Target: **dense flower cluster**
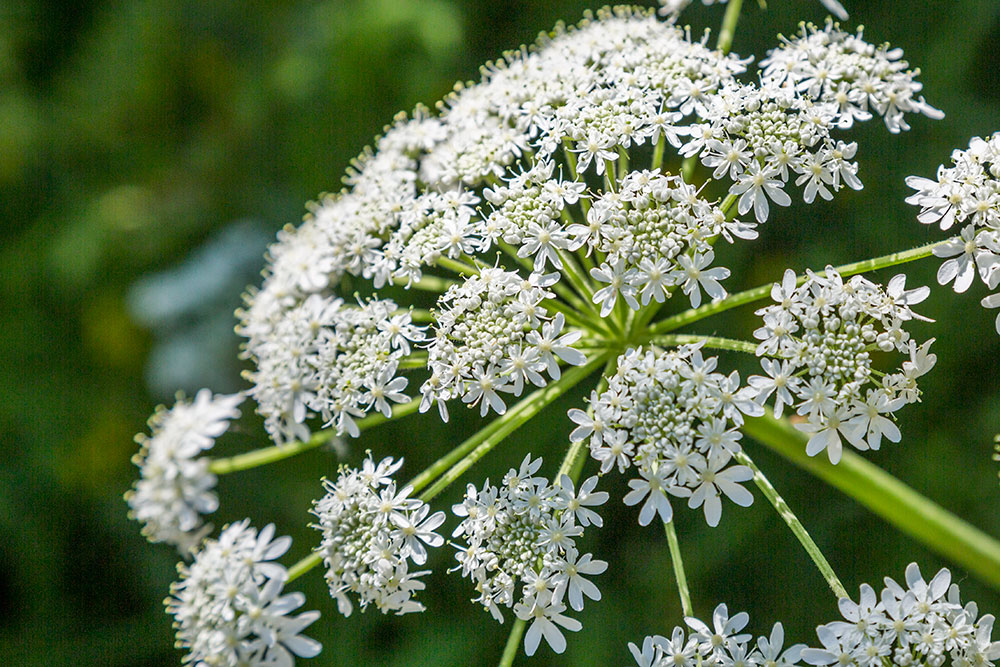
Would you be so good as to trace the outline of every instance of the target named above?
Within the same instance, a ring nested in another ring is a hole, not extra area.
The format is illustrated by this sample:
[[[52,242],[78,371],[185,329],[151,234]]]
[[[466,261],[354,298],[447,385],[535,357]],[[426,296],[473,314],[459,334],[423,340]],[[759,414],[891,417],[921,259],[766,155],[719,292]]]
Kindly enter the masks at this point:
[[[319,520],[315,527],[323,533],[318,552],[322,554],[331,595],[337,600],[339,611],[347,617],[354,607],[347,593],[357,594],[362,610],[372,603],[384,613],[391,611],[400,614],[423,611],[424,606],[411,598],[426,586],[418,579],[428,571],[411,572],[408,560],[422,566],[427,560],[427,547],[440,547],[444,539],[433,531],[444,522],[444,512],[430,513],[429,505],[409,496],[413,487],[398,489],[392,476],[404,462],[387,457],[376,464],[369,454],[360,469],[342,468],[335,483],[324,479],[325,495],[315,503],[314,513]]]
[[[215,512],[219,502],[213,491],[217,479],[209,470],[209,459],[200,455],[213,447],[215,440],[227,430],[230,420],[240,417],[238,407],[245,398],[240,394],[213,396],[209,390],[201,389],[192,402],[180,400],[169,410],[161,407],[149,420],[151,436],[140,434],[135,437],[141,448],[132,460],[140,469],[140,478],[125,496],[131,511],[129,516],[143,524],[142,532],[152,542],[165,542],[175,545],[185,555],[192,551],[211,530],[211,525],[203,525],[202,514]]]
[[[692,3],[694,0],[658,0],[661,6],[659,11],[662,16],[675,17]],[[820,0],[824,8],[841,20],[847,20],[848,16],[847,12],[838,0]],[[726,4],[727,0],[702,0],[703,4],[707,5],[720,4]]]
[[[925,224],[938,224],[943,231],[960,225],[960,234],[934,250],[934,255],[945,259],[936,275],[941,285],[952,283],[955,291],[961,293],[970,287],[977,274],[990,291],[1000,286],[1000,132],[987,139],[973,138],[967,150],[955,150],[951,155],[953,167],[939,166],[936,180],[915,176],[908,177],[906,183],[918,192],[908,198],[907,202],[920,206],[919,221]],[[1000,308],[1000,292],[983,298],[982,305],[988,308]],[[1000,315],[995,324],[1000,334]]]
[[[559,360],[578,366],[586,362],[585,355],[570,346],[582,337],[580,331],[563,333],[565,319],[561,313],[550,319],[542,302],[554,295],[544,287],[549,279],[534,273],[527,281],[516,273],[497,268],[484,268],[479,274],[449,288],[439,301],[440,308],[432,340],[428,344],[428,369],[432,373],[422,388],[422,409],[427,410],[433,401],[437,401],[443,419],[447,420],[446,400],[458,396],[467,404],[479,404],[482,417],[490,410],[502,415],[507,407],[498,392],[505,392],[519,397],[527,383],[542,387],[547,383],[541,373],[546,372],[553,380],[560,377]]]
[[[797,414],[807,419],[796,427],[811,434],[806,451],[811,457],[826,449],[831,463],[841,460],[842,437],[859,450],[878,449],[883,436],[896,443],[902,437],[891,416],[904,405],[920,399],[916,379],[931,369],[937,358],[928,351],[933,339],[918,346],[902,326],[917,316],[910,307],[924,300],[930,292],[926,287],[906,291],[904,274],[896,275],[885,289],[858,275],[846,281],[828,266],[824,276],[809,272],[805,282],[797,286],[794,271],[787,270],[781,283],[773,285],[771,295],[776,304],[758,310],[764,325],[753,333],[760,342],[756,352],[767,375],[748,378],[760,404],[773,396],[775,413],[780,416],[785,405],[796,408]],[[908,353],[899,373],[883,373],[872,369],[872,351]]]
[[[591,276],[600,283],[609,283],[593,295],[593,302],[601,306],[601,317],[609,316],[619,296],[635,311],[653,301],[662,303],[671,296],[674,287],[680,287],[695,308],[700,304],[702,290],[713,299],[724,297],[726,293],[719,282],[730,275],[725,267],[708,268],[715,259],[711,241],[721,236],[732,242],[734,237],[752,239],[758,237],[753,225],[728,220],[723,211],[700,197],[696,188],[685,183],[681,178],[648,171],[636,171],[623,178],[618,191],[606,193],[594,199],[587,218],[589,225],[574,224],[567,231],[572,237],[569,247],[574,250],[585,247],[588,256],[595,250],[606,258],[600,267],[591,270]]]
[[[717,357],[703,357],[704,336],[677,336],[651,322],[667,299],[681,292],[697,320],[703,301],[725,299],[729,268],[714,265],[718,241],[754,240],[774,205],[791,205],[791,180],[808,204],[846,188],[861,189],[855,145],[836,135],[878,114],[892,133],[908,129],[905,113],[938,117],[898,49],[872,46],[829,21],[823,29],[808,25],[769,54],[749,83],[738,80],[751,61],[717,49],[648,9],[603,9],[483,68],[480,82],[461,85],[435,108],[401,116],[351,165],[343,190],[312,205],[303,225],[285,228],[271,248],[262,286],[247,293],[237,330],[245,339],[247,391],[277,447],[239,459],[244,467],[309,448],[321,438],[299,445],[319,423],[339,435],[359,436],[369,414],[437,410],[447,422],[449,400],[479,409],[480,417],[508,414],[505,398],[554,383],[538,395],[549,402],[586,373],[563,369],[617,357],[584,410],[570,410],[574,443],[586,442],[602,473],[633,470],[624,503],[639,506],[639,524],[672,520],[671,495],[719,525],[724,497],[741,506],[751,505],[754,470],[739,445],[744,418],[790,407],[805,419],[809,453],[840,459],[843,438],[860,450],[901,439],[893,413],[920,397],[916,382],[936,361],[904,328],[927,289],[907,290],[900,275],[883,288],[857,276],[846,281],[830,268],[798,284],[792,271],[774,289],[756,336],[764,373],[742,385],[739,372],[719,373]],[[528,456],[497,485],[468,486],[463,502],[455,505],[458,570],[474,583],[478,602],[502,623],[504,606],[528,623],[524,649],[533,655],[543,639],[558,653],[581,624],[566,613],[602,596],[590,578],[609,566],[576,546],[586,527],[603,523],[595,508],[609,499],[592,476],[577,487],[566,474],[553,483],[537,475],[542,461]],[[633,652],[642,665],[828,664],[856,650],[900,660],[991,659],[990,618],[941,597],[941,575],[927,585],[907,571],[908,592],[892,583],[877,605],[866,588],[860,606],[841,605],[853,628],[832,623],[819,631],[825,649],[784,648],[781,624],[751,649],[746,616],[718,607],[711,627],[692,618],[669,639],[649,638]],[[177,620],[178,640],[196,665],[288,665],[321,649],[301,633],[319,614],[288,615],[305,602],[300,594],[281,594],[289,572],[274,562],[291,542],[242,522],[205,541],[166,604]],[[423,569],[445,518],[392,479],[403,460],[368,456],[359,469],[343,467],[313,507],[322,543],[305,564],[323,562],[330,592],[344,616],[372,604],[384,613],[422,612]],[[244,394],[216,397],[206,392],[157,415],[136,459],[143,473],[127,501],[150,539],[192,549],[209,531],[200,518],[217,505],[206,451],[234,417]],[[1000,138],[956,154],[956,168],[939,172],[939,181],[913,180],[923,222],[964,223],[962,241],[941,247],[942,275],[963,291],[977,268],[991,289],[1000,283]],[[898,372],[881,373],[871,363],[874,351],[907,355]],[[519,426],[525,400],[497,426]],[[662,13],[676,15],[687,1],[661,0]],[[752,343],[715,339],[722,348],[752,350]],[[416,371],[420,401],[408,395],[410,369]],[[832,13],[844,14],[836,0],[820,0]],[[704,167],[712,174],[702,185],[691,181]],[[405,289],[414,307],[396,305]]]
[[[729,376],[716,372],[717,357],[704,358],[698,346],[683,346],[671,351],[632,350],[619,357],[617,372],[608,379],[608,390],[590,397],[590,414],[578,409],[569,410],[569,418],[579,425],[570,435],[573,441],[588,439],[592,457],[600,461],[602,474],[617,466],[622,473],[634,466],[640,477],[628,481],[632,490],[623,500],[629,506],[645,501],[639,515],[639,524],[648,525],[657,513],[664,522],[672,519],[672,508],[666,494],[688,498],[689,508],[702,507],[708,524],[717,526],[721,517],[723,494],[738,505],[749,506],[754,498],[740,483],[752,480],[752,471],[744,465],[729,465],[734,455],[739,452],[743,415],[763,415],[763,409],[753,399],[753,390],[740,386],[739,372],[733,371]]]
[[[307,418],[317,413],[326,423],[335,425],[338,433],[356,437],[360,432],[354,420],[373,408],[387,415],[391,414],[391,402],[403,402],[409,399],[402,391],[408,385],[408,379],[397,375],[400,360],[411,353],[411,343],[424,340],[423,330],[413,324],[409,311],[398,311],[395,302],[373,299],[352,306],[338,298],[314,294],[283,313],[280,319],[256,331],[242,329],[250,338],[246,351],[257,363],[257,370],[247,373],[254,386],[249,392],[257,403],[259,412],[266,417],[265,426],[278,442],[308,438]]]
[[[694,667],[698,665],[833,665],[867,667],[927,665],[937,667],[946,664],[965,667],[993,665],[1000,657],[1000,642],[993,642],[991,637],[994,620],[992,615],[979,616],[974,601],[962,606],[957,585],[950,585],[951,575],[947,569],[940,570],[930,582],[924,580],[916,563],[911,563],[906,571],[905,588],[888,577],[880,596],[867,584],[862,585],[858,603],[844,597],[839,604],[843,619],[816,628],[822,648],[809,648],[801,643],[785,648],[782,623],[776,623],[769,637],[759,637],[754,647],[749,634],[739,634],[750,620],[745,612],[729,617],[725,604],[719,605],[713,614],[712,627],[692,616],[685,619],[691,634],[676,626],[670,638],[659,636],[646,637],[641,647],[630,643],[629,648],[640,667]]]
[[[498,488],[486,481],[481,490],[470,484],[463,502],[452,507],[455,514],[464,518],[452,536],[464,539],[465,545],[459,545],[457,570],[474,582],[479,596],[472,601],[482,604],[498,622],[504,622],[500,607],[512,607],[518,618],[531,621],[524,640],[526,653],[533,656],[543,636],[554,651],[562,653],[567,645],[560,628],[576,632],[582,627],[579,621],[565,615],[567,601],[575,611],[583,610],[584,597],[599,601],[601,595],[597,587],[585,577],[604,573],[608,563],[579,552],[574,541],[583,535],[585,526],[603,526],[603,520],[592,508],[605,503],[609,494],[595,491],[598,477],[591,477],[576,488],[568,476],[563,475],[556,485],[537,475],[542,459],[532,459],[529,453],[518,469],[510,469]]]
[[[274,538],[274,525],[268,525],[259,532],[245,520],[223,529],[218,539],[207,539],[190,565],[178,565],[181,579],[171,586],[171,597],[165,601],[168,612],[174,616],[178,646],[189,651],[183,661],[201,667],[292,667],[295,656],[306,658],[316,656],[321,651],[321,643],[300,634],[321,615],[316,610],[291,616],[306,600],[301,593],[281,594],[289,574],[284,567],[272,561],[286,552],[292,542],[290,537]]]
[[[822,30],[811,24],[802,25],[798,37],[787,39],[762,62],[764,79],[789,88],[820,105],[835,107],[835,113],[828,121],[842,129],[849,129],[857,121],[869,120],[874,112],[881,116],[890,132],[897,133],[910,129],[903,114],[919,113],[935,119],[943,118],[943,113],[928,104],[923,97],[916,97],[923,85],[915,79],[919,71],[909,69],[909,65],[902,57],[902,50],[885,45],[875,46],[864,41],[861,27],[853,34],[842,31],[837,24],[829,20]]]

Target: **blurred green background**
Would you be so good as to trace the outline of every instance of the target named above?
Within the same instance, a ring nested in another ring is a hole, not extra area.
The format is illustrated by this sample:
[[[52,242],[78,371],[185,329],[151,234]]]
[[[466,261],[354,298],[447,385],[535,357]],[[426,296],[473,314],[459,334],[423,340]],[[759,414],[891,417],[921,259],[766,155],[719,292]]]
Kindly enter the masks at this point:
[[[4,447],[0,483],[0,662],[6,665],[172,665],[180,661],[161,602],[175,574],[172,548],[144,543],[121,498],[135,476],[133,437],[158,402],[172,402],[175,389],[233,391],[241,386],[233,313],[245,285],[257,282],[264,248],[281,226],[300,218],[304,202],[338,186],[345,166],[397,111],[435,102],[459,79],[477,78],[479,64],[525,42],[560,19],[575,22],[588,5],[577,0],[333,0],[328,2],[180,0],[46,2],[4,0],[0,5],[0,323],[0,434]],[[842,193],[835,202],[783,210],[769,222],[751,252],[726,251],[723,262],[735,271],[727,286],[733,291],[778,278],[784,267],[821,267],[890,252],[941,237],[917,222],[902,179],[912,173],[928,175],[971,137],[1000,130],[1000,7],[994,0],[844,0],[871,42],[892,41],[922,70],[928,100],[948,113],[940,123],[916,117],[913,132],[892,138],[877,121],[856,129],[864,191]],[[1000,493],[990,442],[1000,427],[1000,345],[979,284],[964,296],[939,287],[921,310],[938,323],[916,325],[917,337],[937,336],[938,367],[925,379],[925,402],[904,410],[902,441],[868,457],[940,503],[994,535],[1000,534]],[[718,601],[750,611],[758,635],[780,618],[794,641],[814,640],[813,627],[835,616],[835,601],[783,524],[760,497],[748,511],[728,505],[719,529],[708,529],[699,514],[681,509],[677,521],[697,613],[707,616]],[[469,602],[468,582],[444,572],[453,563],[447,547],[432,557],[425,614],[398,618],[372,613],[340,618],[317,570],[299,583],[323,618],[309,632],[326,646],[314,665],[491,665],[499,658],[507,630]],[[598,581],[605,598],[578,615],[585,626],[561,657],[541,648],[532,665],[627,664],[626,642],[668,630],[682,619],[662,533],[636,526],[635,512],[621,507],[622,480],[609,478],[608,525],[588,532],[587,546],[612,566]],[[748,442],[759,463],[804,521],[850,590],[888,575],[898,578],[913,559],[929,574],[946,563],[840,494]],[[296,460],[221,480],[217,525],[247,516],[296,537],[289,563],[317,541],[307,513],[322,476],[336,474],[333,452],[313,452]],[[355,463],[365,451],[406,456],[405,477],[415,473],[475,427],[464,414],[446,429],[428,415],[370,432],[347,455]],[[469,480],[498,475],[529,451],[545,455],[551,474],[567,441],[566,408],[580,401],[581,387],[481,462]],[[734,49],[760,58],[779,32],[794,33],[799,20],[824,18],[815,0],[771,0],[767,13],[748,0]],[[218,448],[227,454],[264,445],[258,420],[248,414]],[[955,567],[965,598],[977,599],[984,612],[1000,612],[1000,595]],[[750,308],[702,328],[747,338],[754,325]],[[721,20],[721,8],[696,6],[686,17],[696,34]],[[937,261],[908,266],[910,285],[933,284]],[[462,492],[456,487],[436,504],[446,509]]]

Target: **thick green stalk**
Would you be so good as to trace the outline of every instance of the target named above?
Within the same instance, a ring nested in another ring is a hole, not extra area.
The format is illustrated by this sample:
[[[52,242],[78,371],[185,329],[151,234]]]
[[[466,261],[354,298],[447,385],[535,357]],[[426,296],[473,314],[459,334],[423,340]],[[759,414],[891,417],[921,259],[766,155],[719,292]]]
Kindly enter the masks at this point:
[[[335,429],[329,428],[314,434],[308,441],[298,441],[282,445],[273,445],[230,457],[213,460],[209,466],[209,471],[217,475],[249,469],[286,459],[319,447],[331,441],[336,435]],[[412,401],[393,406],[392,419],[412,414],[419,408],[420,398]],[[390,419],[379,413],[373,413],[355,422],[362,431],[373,426],[386,422]]]
[[[672,331],[714,314],[769,297],[773,283],[769,283],[731,295],[723,299],[678,314],[660,321],[650,329],[651,335]],[[834,268],[841,276],[846,277],[925,258],[933,255],[933,249],[949,241],[947,240],[936,242],[906,251],[894,253],[837,267]],[[797,277],[797,284],[801,284],[807,279],[804,274]],[[825,276],[826,271],[819,271],[817,275]]]
[[[321,563],[323,559],[322,553],[318,551],[314,551],[294,564],[288,571],[288,582],[293,581]]]
[[[794,428],[787,420],[777,419],[769,412],[764,417],[748,418],[742,430],[759,442],[858,501],[905,533],[950,560],[976,574],[1000,591],[1000,542],[920,494],[899,480],[850,451],[845,451],[840,462],[835,466],[822,456],[812,458],[805,454],[806,436]]]
[[[729,0],[728,4],[719,33],[717,45],[717,49],[723,53],[728,53],[731,49],[742,5],[742,0]]]
[[[740,463],[750,468],[754,474],[754,482],[772,505],[782,519],[786,523],[812,560],[831,589],[838,598],[844,598],[849,597],[846,590],[829,563],[809,534],[801,522],[744,450],[734,456]]]
[[[410,281],[404,278],[397,278],[393,279],[393,283],[408,289],[413,289],[441,293],[445,292],[450,286],[459,283],[456,281],[431,275],[424,274],[419,281]]]
[[[683,612],[686,617],[694,617],[694,611],[687,582],[676,531],[672,521],[667,521],[664,525],[671,557],[671,561],[677,584]]]
[[[528,622],[517,617],[513,624],[498,667],[511,667],[516,656]]]
[[[453,465],[432,485],[418,497],[426,503],[460,477],[469,468],[511,433],[535,416],[545,407],[588,376],[601,364],[605,362],[610,353],[606,352],[593,358],[585,365],[571,368],[563,372],[562,377],[557,381],[535,391],[489,425],[469,438],[455,449],[469,452],[463,458]]]
[[[439,266],[464,276],[478,275],[480,271],[477,267],[458,260],[452,259],[446,256],[436,258],[435,263]]]
[[[691,335],[678,335],[665,335],[652,337],[646,341],[657,345],[672,346],[701,343],[708,348],[721,349],[755,354],[757,344],[744,341],[711,336]]]

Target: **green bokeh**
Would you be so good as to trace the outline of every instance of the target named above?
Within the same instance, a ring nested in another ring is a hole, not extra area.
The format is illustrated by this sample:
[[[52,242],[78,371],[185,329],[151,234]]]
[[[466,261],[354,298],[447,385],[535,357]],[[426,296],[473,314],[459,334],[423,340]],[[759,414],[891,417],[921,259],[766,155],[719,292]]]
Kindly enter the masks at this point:
[[[348,161],[400,110],[441,99],[455,81],[477,78],[478,66],[562,20],[576,21],[588,5],[575,0],[489,2],[478,0],[330,0],[323,2],[148,0],[62,3],[0,2],[0,323],[0,433],[5,453],[0,475],[0,654],[11,665],[171,665],[180,662],[161,602],[174,575],[175,553],[163,545],[147,545],[126,517],[121,495],[135,477],[133,437],[157,403],[207,383],[219,391],[240,387],[234,319],[243,286],[257,282],[264,245],[282,225],[298,220],[306,200],[337,187]],[[948,115],[940,123],[917,117],[907,135],[889,136],[877,121],[856,129],[864,191],[843,193],[833,202],[779,211],[749,252],[726,251],[731,291],[773,280],[784,269],[851,261],[929,242],[941,234],[917,223],[902,179],[909,174],[931,175],[952,149],[1000,128],[1000,7],[992,0],[844,0],[871,42],[892,41],[922,70],[926,97]],[[979,284],[963,296],[939,287],[921,310],[938,322],[917,325],[919,337],[937,336],[938,365],[924,382],[926,400],[903,414],[904,441],[867,457],[994,536],[1000,534],[1000,492],[991,453],[992,434],[1000,430],[1000,345]],[[779,618],[795,641],[810,641],[813,626],[834,616],[834,600],[786,528],[761,498],[749,511],[729,507],[718,530],[708,529],[698,514],[679,510],[677,522],[697,612],[706,616],[719,601],[751,612],[753,631],[761,633]],[[431,558],[425,614],[396,618],[373,613],[340,618],[316,572],[300,580],[310,606],[324,612],[310,632],[326,646],[314,665],[495,665],[508,631],[470,603],[467,582],[445,572],[452,559],[447,547]],[[541,649],[530,665],[627,664],[626,643],[681,622],[665,539],[655,528],[641,529],[618,501],[624,483],[611,476],[607,526],[588,533],[589,546],[612,566],[598,581],[605,598],[580,614],[584,627],[561,657]],[[851,592],[918,561],[928,575],[945,563],[851,501],[748,442],[763,469],[802,518]],[[304,555],[315,540],[307,512],[322,475],[335,475],[337,459],[331,452],[315,452],[296,460],[221,480],[217,525],[249,515],[258,526],[272,521],[295,538],[291,559]],[[370,432],[349,454],[405,455],[412,475],[476,427],[473,416],[461,413],[447,428],[426,414]],[[582,388],[548,410],[480,464],[470,478],[495,477],[530,449],[555,467],[569,432],[564,409],[580,402]],[[801,19],[823,19],[815,0],[772,0],[766,13],[749,1],[733,48],[761,58],[778,32],[792,33]],[[224,454],[263,445],[259,423],[251,415],[219,447]],[[1000,612],[1000,596],[957,568],[953,575],[984,612]],[[753,314],[745,308],[710,323],[707,333],[751,332]],[[687,15],[695,34],[719,22],[722,10],[697,6]],[[935,261],[909,266],[910,284],[934,284]],[[462,492],[455,487],[435,503],[445,510]]]

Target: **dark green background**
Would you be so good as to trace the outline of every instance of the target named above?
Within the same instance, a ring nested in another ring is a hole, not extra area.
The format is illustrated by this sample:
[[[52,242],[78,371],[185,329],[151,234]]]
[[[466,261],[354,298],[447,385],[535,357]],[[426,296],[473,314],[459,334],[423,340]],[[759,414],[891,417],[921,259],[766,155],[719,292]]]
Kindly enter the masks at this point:
[[[244,285],[256,282],[264,246],[282,225],[300,218],[305,200],[337,187],[345,166],[397,111],[441,98],[456,79],[476,79],[478,65],[563,20],[576,21],[587,5],[574,1],[346,0],[307,3],[150,0],[63,3],[2,0],[0,4],[0,323],[0,564],[0,663],[16,665],[171,665],[180,661],[161,602],[174,575],[175,554],[166,546],[145,544],[120,498],[135,476],[132,437],[158,402],[171,402],[174,388],[232,390],[240,386],[232,315]],[[784,267],[821,267],[898,250],[942,237],[917,222],[902,179],[912,173],[929,176],[954,148],[1000,128],[1000,8],[991,0],[844,0],[872,42],[893,41],[923,73],[928,100],[948,113],[940,123],[916,117],[913,132],[893,137],[876,121],[856,130],[864,191],[843,193],[833,202],[778,211],[750,252],[725,251],[732,291],[776,279]],[[938,321],[914,326],[918,338],[937,336],[938,367],[925,379],[925,401],[902,411],[903,441],[868,457],[993,535],[1000,534],[1000,495],[990,442],[1000,427],[998,343],[991,314],[978,306],[984,288],[979,283],[963,296],[939,287],[920,310]],[[678,506],[678,526],[697,612],[705,617],[719,600],[752,613],[752,631],[762,633],[780,618],[794,641],[811,641],[813,625],[833,618],[836,602],[787,530],[762,498],[748,511],[727,504],[720,528],[708,529],[699,515]],[[397,619],[375,613],[339,618],[317,571],[300,581],[312,607],[324,613],[309,633],[326,645],[315,665],[489,665],[497,662],[507,631],[470,603],[468,582],[444,572],[453,563],[446,547],[432,557],[425,613]],[[654,526],[643,530],[620,504],[622,480],[611,478],[607,527],[588,531],[586,546],[612,566],[597,582],[606,597],[579,615],[584,625],[561,658],[542,648],[530,665],[627,664],[626,642],[669,630],[681,617],[664,538]],[[850,500],[748,442],[748,448],[804,521],[850,590],[919,561],[928,575],[945,563]],[[250,515],[259,527],[271,521],[296,538],[288,562],[305,554],[316,539],[306,513],[324,475],[335,475],[336,456],[316,451],[293,461],[221,480],[216,525]],[[406,455],[408,477],[473,430],[475,421],[464,415],[447,428],[428,415],[367,433],[347,457],[355,463],[369,447],[378,455]],[[554,471],[569,432],[564,410],[580,400],[582,388],[493,452],[468,479],[479,482],[533,451]],[[748,0],[734,49],[761,57],[778,32],[792,33],[799,20],[823,18],[818,1],[772,0],[766,14]],[[259,423],[251,414],[218,447],[232,453],[263,445]],[[754,325],[749,308],[697,330],[747,338]],[[985,611],[1000,612],[1000,596],[955,567],[954,576]],[[696,32],[721,20],[721,9],[696,7],[688,16]],[[908,267],[911,285],[933,283],[936,260]],[[456,487],[434,504],[445,510],[461,491]]]

